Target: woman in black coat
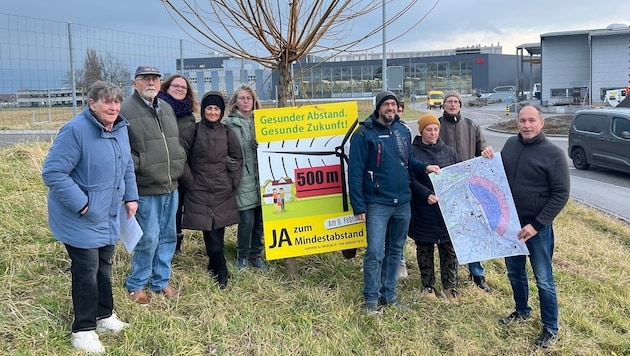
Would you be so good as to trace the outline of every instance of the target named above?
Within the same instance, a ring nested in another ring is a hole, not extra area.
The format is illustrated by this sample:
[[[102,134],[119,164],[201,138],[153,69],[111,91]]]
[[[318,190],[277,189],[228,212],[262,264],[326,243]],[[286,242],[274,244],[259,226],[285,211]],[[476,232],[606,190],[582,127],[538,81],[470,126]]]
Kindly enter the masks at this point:
[[[224,241],[225,227],[239,223],[239,215],[235,192],[240,183],[243,162],[242,151],[237,137],[221,121],[225,111],[225,102],[221,93],[212,91],[205,94],[201,102],[202,121],[190,127],[180,135],[180,142],[188,157],[180,183],[186,191],[184,198],[183,228],[202,231],[209,259],[208,270],[216,279],[221,290],[227,286],[228,273],[224,253]]]
[[[416,253],[422,280],[424,294],[432,297],[436,297],[434,262],[434,245],[437,244],[440,258],[441,279],[443,290],[440,296],[453,302],[457,297],[458,278],[457,273],[458,265],[457,258],[444,221],[438,205],[438,199],[433,191],[433,186],[428,175],[418,175],[410,173],[412,196],[412,215],[408,234],[416,243]],[[425,114],[418,121],[419,135],[415,137],[412,147],[415,157],[430,164],[434,164],[444,167],[457,163],[461,161],[455,150],[439,139],[440,123],[437,117],[432,114]]]

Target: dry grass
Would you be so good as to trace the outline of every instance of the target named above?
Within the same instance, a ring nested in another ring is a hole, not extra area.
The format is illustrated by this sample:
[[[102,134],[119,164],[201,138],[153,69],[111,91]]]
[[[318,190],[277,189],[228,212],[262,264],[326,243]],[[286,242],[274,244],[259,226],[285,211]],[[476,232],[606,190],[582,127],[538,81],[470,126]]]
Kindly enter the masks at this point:
[[[546,134],[561,135],[568,135],[571,121],[573,116],[571,115],[550,115],[545,117],[545,124],[543,129]],[[511,120],[503,122],[498,123],[490,126],[491,130],[492,129],[507,131],[514,133],[518,133],[516,119],[511,119]]]
[[[41,107],[36,108],[4,108],[0,109],[0,130],[54,130],[58,129],[74,115],[71,107],[55,107],[51,108]],[[82,109],[78,107],[77,112]]]
[[[118,334],[103,334],[101,338],[110,355],[118,355],[477,355],[546,354],[531,345],[541,329],[536,289],[532,282],[531,292],[534,319],[528,323],[500,328],[496,320],[514,308],[503,260],[486,261],[487,277],[495,292],[488,295],[472,285],[464,267],[460,268],[460,306],[423,298],[413,243],[408,242],[405,252],[411,277],[399,283],[399,298],[414,311],[404,315],[388,309],[378,319],[363,314],[361,258],[345,261],[339,252],[297,258],[301,279],[295,283],[286,277],[283,263],[271,260],[268,273],[255,270],[235,271],[235,228],[229,228],[226,245],[231,278],[227,290],[219,290],[205,272],[207,260],[199,233],[188,232],[182,254],[174,259],[172,284],[183,293],[177,300],[167,300],[159,295],[153,296],[149,307],[140,307],[127,298],[124,283],[130,268],[130,257],[121,246],[117,247],[114,264],[113,281],[117,315],[131,323],[131,327]],[[49,144],[28,144],[0,151],[0,286],[0,354],[29,355],[33,354],[60,355],[78,354],[69,345],[72,318],[69,263],[64,247],[52,238],[46,223],[46,191],[39,174]],[[629,278],[630,228],[625,224],[571,202],[556,220],[556,242],[555,267],[560,307],[560,340],[548,353],[560,355],[630,355],[630,291]]]

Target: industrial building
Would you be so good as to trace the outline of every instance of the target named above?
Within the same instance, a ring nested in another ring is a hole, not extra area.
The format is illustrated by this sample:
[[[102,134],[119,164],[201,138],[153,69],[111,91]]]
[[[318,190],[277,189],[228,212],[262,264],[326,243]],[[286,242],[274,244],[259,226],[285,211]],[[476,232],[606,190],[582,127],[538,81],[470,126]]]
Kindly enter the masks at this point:
[[[546,33],[541,35],[542,75],[541,105],[599,105],[605,101],[605,94],[608,89],[624,88],[628,85],[630,78],[630,29],[627,25],[619,24],[612,24],[603,29],[599,29]]]
[[[391,73],[400,73],[387,81],[389,89],[407,97],[424,95],[431,90],[457,90],[465,94],[491,91],[496,86],[516,84],[516,55],[503,55],[500,46],[474,46],[447,50],[412,52],[388,52],[387,64],[389,69],[400,69]],[[339,55],[327,60],[309,55],[293,65],[295,95],[299,99],[318,99],[371,97],[382,90],[382,53]],[[262,101],[276,98],[276,84],[279,78],[277,73],[263,67],[254,61],[237,59],[226,57],[184,59],[184,73],[197,87],[198,92],[213,90],[223,91],[227,96],[242,83],[253,84]]]

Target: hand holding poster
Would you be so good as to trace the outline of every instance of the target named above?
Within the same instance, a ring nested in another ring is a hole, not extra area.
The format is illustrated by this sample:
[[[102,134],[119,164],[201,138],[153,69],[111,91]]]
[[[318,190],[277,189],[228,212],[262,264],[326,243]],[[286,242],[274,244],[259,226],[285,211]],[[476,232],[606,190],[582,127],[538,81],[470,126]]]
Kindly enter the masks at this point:
[[[496,258],[518,255],[529,255],[526,245],[516,237],[521,228],[520,224],[502,163],[500,153],[496,153],[492,159],[479,157],[446,167],[442,168],[439,175],[431,174],[430,176],[436,195],[439,199],[439,206],[456,252],[459,264],[463,264]]]

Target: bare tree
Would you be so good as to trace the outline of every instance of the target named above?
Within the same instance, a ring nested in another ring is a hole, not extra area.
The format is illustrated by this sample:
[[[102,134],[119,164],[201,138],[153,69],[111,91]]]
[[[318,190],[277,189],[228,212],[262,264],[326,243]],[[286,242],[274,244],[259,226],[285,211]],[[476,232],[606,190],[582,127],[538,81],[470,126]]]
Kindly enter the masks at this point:
[[[129,84],[130,73],[125,64],[119,59],[107,52],[99,56],[95,49],[87,48],[83,68],[75,69],[75,80],[77,91],[86,94],[93,83],[99,80],[109,81],[125,89]],[[70,86],[72,85],[72,74],[69,70],[65,76],[63,83]]]
[[[103,80],[102,76],[103,74],[103,62],[101,58],[94,49],[88,48],[86,51],[83,70],[84,70],[84,83],[82,83],[83,89],[87,90],[91,84],[99,80]]]
[[[369,14],[381,8],[394,0],[314,0],[310,1],[296,0],[283,1],[277,0],[162,0],[167,10],[182,29],[194,38],[199,38],[222,51],[241,58],[254,60],[271,69],[279,71],[278,98],[280,107],[286,106],[287,100],[293,98],[291,65],[310,54],[326,58],[332,57],[341,52],[365,52],[367,48],[356,49],[356,46],[370,37],[379,33],[384,27],[392,24],[413,7],[419,1],[415,0],[404,2],[397,0],[396,5],[403,6],[402,10],[393,15],[384,25],[382,21],[360,21]],[[426,15],[416,17],[417,21],[398,28],[399,33],[391,37],[390,41],[400,37],[418,24]],[[439,0],[435,0],[434,4],[427,14],[436,6]]]
[[[119,59],[115,57],[110,53],[106,52],[101,58],[102,72],[102,80],[110,82],[117,85],[122,89],[128,86],[131,75],[125,64]]]

